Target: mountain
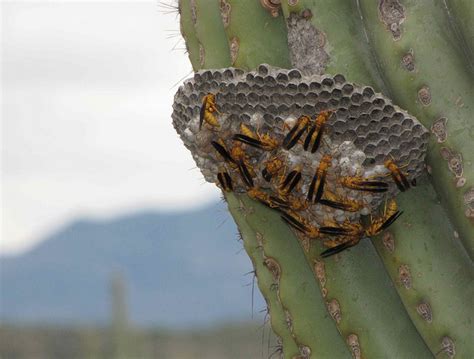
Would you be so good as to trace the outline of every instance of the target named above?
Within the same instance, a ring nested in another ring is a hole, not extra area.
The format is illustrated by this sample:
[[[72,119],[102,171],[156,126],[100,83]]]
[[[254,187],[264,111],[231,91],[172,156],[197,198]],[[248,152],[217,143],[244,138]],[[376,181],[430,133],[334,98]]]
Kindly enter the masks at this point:
[[[252,277],[243,275],[252,270],[251,264],[237,238],[237,229],[224,204],[220,203],[193,211],[169,213],[165,212],[149,212],[136,213],[109,220],[82,219],[69,224],[41,241],[36,247],[21,255],[0,257],[1,298],[0,317],[2,321],[12,323],[81,324],[107,324],[110,317],[110,278],[118,273],[124,280],[129,319],[136,325],[181,328],[213,324],[217,322],[233,320],[248,320],[251,316],[252,288],[245,285],[252,282]],[[259,293],[255,291],[255,311],[265,307]]]

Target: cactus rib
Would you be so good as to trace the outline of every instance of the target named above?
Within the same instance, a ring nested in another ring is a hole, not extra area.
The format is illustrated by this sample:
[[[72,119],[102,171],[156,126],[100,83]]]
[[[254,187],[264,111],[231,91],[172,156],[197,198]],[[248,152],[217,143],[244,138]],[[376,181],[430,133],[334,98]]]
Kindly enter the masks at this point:
[[[281,221],[279,212],[270,210],[261,204],[250,199],[245,195],[240,198],[247,210],[246,221],[259,235],[265,256],[273,258],[278,262],[280,267],[278,292],[280,300],[287,314],[287,322],[292,334],[300,349],[305,347],[309,348],[312,357],[331,358],[339,358],[350,357],[333,322],[327,312],[312,271],[307,262],[297,239],[285,223]]]
[[[225,27],[225,31],[227,36],[231,53],[232,66],[244,69],[255,69],[260,63],[267,63],[282,67],[289,67],[290,63],[288,56],[288,47],[286,39],[286,33],[284,21],[281,17],[274,18],[260,5],[259,1],[251,0],[222,0],[221,3],[227,3],[230,7],[228,21]]]
[[[299,349],[287,325],[283,306],[280,302],[278,295],[278,288],[280,279],[278,273],[272,272],[265,263],[265,258],[263,250],[258,242],[257,232],[250,227],[246,220],[246,216],[245,211],[248,211],[240,200],[234,195],[227,195],[226,198],[229,210],[235,220],[243,239],[244,247],[252,261],[258,286],[266,301],[270,315],[271,326],[275,333],[281,340],[283,347],[283,354],[285,358],[292,358],[299,354]]]
[[[443,350],[443,337],[448,337],[454,342],[457,358],[471,358],[474,351],[472,336],[474,332],[472,317],[472,299],[474,295],[474,272],[472,264],[459,241],[455,241],[451,226],[443,211],[431,186],[422,185],[413,192],[400,194],[399,204],[406,212],[397,227],[392,229],[385,236],[385,243],[378,238],[373,241],[402,300],[415,325],[434,354]],[[431,211],[424,211],[410,204],[414,202],[421,202],[430,205]],[[437,228],[438,233],[429,237],[423,235],[433,227]],[[387,246],[387,241],[393,243]]]

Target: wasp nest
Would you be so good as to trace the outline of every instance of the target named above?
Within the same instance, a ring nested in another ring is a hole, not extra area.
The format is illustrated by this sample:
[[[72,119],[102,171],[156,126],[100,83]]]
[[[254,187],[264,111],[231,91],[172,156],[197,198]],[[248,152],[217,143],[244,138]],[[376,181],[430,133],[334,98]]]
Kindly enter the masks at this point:
[[[200,71],[182,85],[176,94],[172,114],[173,124],[207,181],[218,184],[222,189],[243,192],[282,212],[284,219],[296,229],[314,238],[321,236],[331,246],[357,236],[371,235],[378,231],[357,230],[362,215],[373,214],[375,218],[381,204],[393,198],[399,190],[406,190],[422,172],[429,133],[416,119],[367,86],[363,87],[347,82],[343,76],[305,76],[295,69],[289,70],[260,65],[257,71],[247,72],[233,68]]]

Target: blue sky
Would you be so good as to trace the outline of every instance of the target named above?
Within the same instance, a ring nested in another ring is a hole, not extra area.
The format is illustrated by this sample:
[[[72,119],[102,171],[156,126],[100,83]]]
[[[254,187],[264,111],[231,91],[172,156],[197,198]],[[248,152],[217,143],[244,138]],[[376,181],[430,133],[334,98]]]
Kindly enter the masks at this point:
[[[170,116],[173,96],[180,82],[191,75],[191,68],[179,37],[179,18],[174,14],[165,14],[158,1],[107,2],[85,1],[80,2],[8,1],[2,3],[2,235],[0,253],[15,253],[28,248],[59,225],[78,216],[95,216],[106,217],[143,208],[164,208],[175,209],[200,206],[218,198],[218,190],[214,185],[206,183],[173,129]]]

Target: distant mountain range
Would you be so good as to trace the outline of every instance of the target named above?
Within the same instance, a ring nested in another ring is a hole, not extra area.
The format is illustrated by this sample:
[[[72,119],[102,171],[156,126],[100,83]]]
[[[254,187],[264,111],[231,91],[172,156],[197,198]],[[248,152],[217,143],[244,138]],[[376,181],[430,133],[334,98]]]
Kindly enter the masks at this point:
[[[185,212],[143,212],[103,221],[86,219],[73,222],[51,235],[34,248],[22,255],[0,258],[0,272],[1,288],[0,317],[3,322],[16,323],[77,324],[107,324],[110,317],[110,279],[114,273],[120,273],[125,282],[128,314],[133,324],[144,326],[161,326],[171,328],[181,328],[232,320],[249,320],[251,316],[251,285],[252,277],[243,275],[252,270],[251,264],[237,239],[237,229],[223,202],[196,210]],[[260,294],[255,289],[255,312],[264,307]]]

